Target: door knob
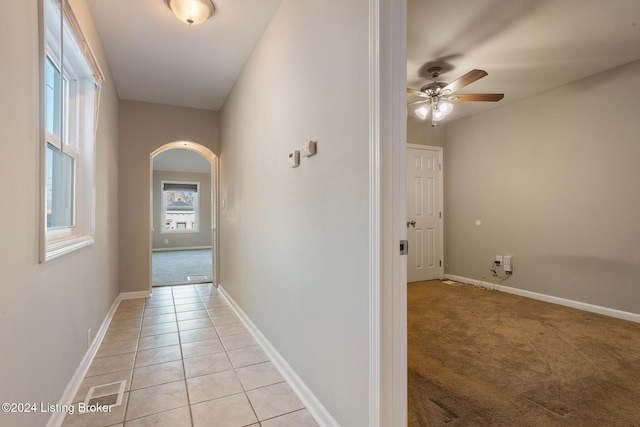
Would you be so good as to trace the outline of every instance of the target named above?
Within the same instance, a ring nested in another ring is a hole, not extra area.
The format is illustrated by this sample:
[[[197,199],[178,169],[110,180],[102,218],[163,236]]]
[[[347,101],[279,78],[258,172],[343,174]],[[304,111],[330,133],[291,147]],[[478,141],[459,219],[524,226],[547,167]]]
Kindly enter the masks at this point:
[[[415,228],[416,221],[412,220],[413,221],[407,221],[407,229],[410,225],[413,226]]]

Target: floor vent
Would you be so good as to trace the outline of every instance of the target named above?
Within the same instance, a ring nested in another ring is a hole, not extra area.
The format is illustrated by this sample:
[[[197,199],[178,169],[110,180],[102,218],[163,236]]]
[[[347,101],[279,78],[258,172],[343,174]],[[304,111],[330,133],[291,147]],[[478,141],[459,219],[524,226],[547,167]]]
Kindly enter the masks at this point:
[[[187,277],[190,282],[206,282],[210,281],[206,275],[188,275]]]
[[[98,405],[102,406],[106,405],[111,406],[117,406],[121,405],[126,385],[126,380],[102,385],[91,387],[84,402],[87,405]]]

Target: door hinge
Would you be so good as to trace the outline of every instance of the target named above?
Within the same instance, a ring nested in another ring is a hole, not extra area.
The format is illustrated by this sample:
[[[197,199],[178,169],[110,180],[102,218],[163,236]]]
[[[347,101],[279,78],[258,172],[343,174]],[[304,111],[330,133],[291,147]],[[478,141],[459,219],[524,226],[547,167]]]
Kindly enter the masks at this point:
[[[439,219],[442,219],[442,212],[439,212]]]
[[[442,267],[442,260],[439,261],[439,266]]]
[[[442,170],[442,164],[439,164],[439,170]]]

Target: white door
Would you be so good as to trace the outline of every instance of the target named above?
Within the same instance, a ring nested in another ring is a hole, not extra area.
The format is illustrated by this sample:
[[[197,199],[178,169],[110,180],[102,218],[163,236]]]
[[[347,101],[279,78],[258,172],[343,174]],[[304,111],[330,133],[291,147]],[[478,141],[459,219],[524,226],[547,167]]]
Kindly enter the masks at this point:
[[[416,148],[412,145],[407,147],[407,217],[408,261],[407,282],[414,282],[441,278],[442,254],[442,216],[441,199],[442,177],[441,154],[443,149],[435,147]]]

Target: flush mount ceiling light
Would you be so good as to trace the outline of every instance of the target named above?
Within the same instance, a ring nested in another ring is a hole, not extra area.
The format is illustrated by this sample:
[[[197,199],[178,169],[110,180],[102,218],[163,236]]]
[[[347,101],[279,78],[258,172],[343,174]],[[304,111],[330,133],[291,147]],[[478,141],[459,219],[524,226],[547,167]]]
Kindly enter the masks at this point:
[[[202,23],[214,14],[214,6],[211,0],[166,0],[167,4],[173,12],[181,21],[191,25]]]

